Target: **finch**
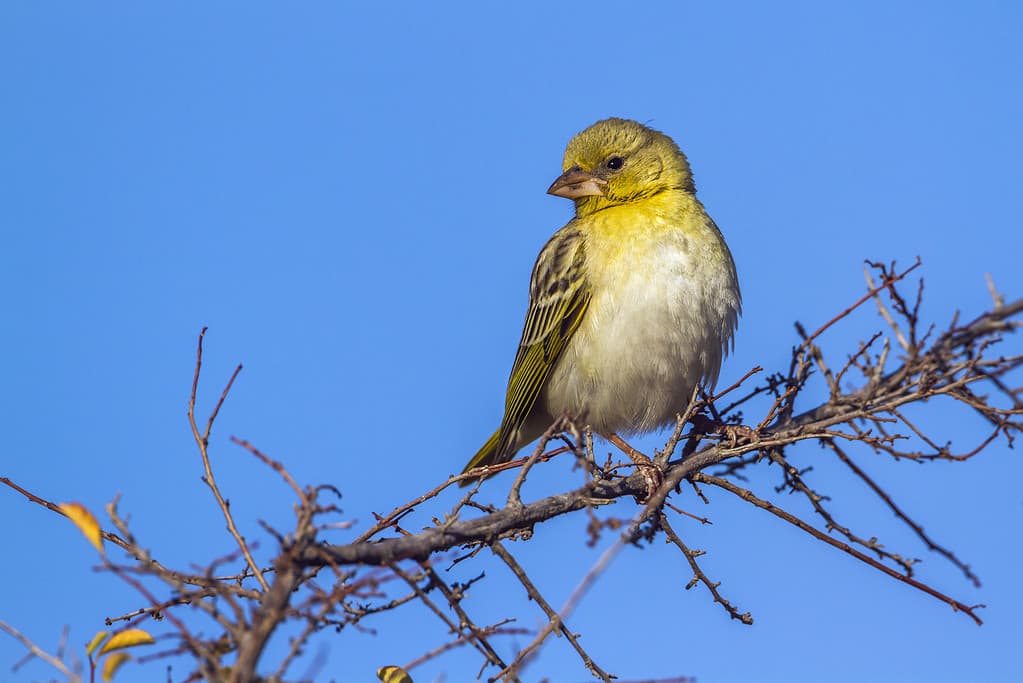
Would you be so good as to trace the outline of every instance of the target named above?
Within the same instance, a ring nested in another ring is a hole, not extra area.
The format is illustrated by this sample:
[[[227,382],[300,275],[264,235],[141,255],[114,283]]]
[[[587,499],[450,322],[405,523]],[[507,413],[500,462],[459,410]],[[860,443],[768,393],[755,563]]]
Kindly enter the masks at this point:
[[[741,309],[741,298],[734,262],[722,234],[699,201],[688,161],[671,137],[633,120],[609,117],[579,132],[566,147],[561,173],[547,193],[575,201],[575,217],[553,235],[540,252],[532,272],[526,318],[509,379],[502,423],[463,470],[510,461],[519,449],[538,438],[557,419],[564,416],[604,437],[652,432],[673,424],[699,384],[711,389],[717,378],[723,357],[730,350]]]

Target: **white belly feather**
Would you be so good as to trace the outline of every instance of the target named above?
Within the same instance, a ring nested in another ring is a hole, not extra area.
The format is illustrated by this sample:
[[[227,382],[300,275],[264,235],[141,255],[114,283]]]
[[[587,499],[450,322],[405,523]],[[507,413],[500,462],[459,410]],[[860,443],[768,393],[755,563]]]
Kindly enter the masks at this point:
[[[676,414],[684,409],[697,383],[713,386],[738,318],[738,292],[731,260],[715,226],[702,224],[695,230],[643,232],[626,251],[616,250],[599,276],[606,279],[593,282],[593,295],[583,321],[556,364],[543,401],[550,416],[567,415],[603,434],[646,432],[674,423]],[[601,243],[587,244],[587,258],[603,258]]]

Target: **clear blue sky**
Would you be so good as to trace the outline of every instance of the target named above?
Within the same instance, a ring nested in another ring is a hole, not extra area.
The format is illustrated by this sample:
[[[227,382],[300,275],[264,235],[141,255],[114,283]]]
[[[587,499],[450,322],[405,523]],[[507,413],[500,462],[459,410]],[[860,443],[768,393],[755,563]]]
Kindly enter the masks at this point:
[[[301,482],[336,484],[347,516],[363,524],[457,471],[499,421],[505,382],[523,317],[529,269],[544,240],[570,217],[570,203],[545,195],[571,134],[610,114],[648,121],[674,137],[691,158],[700,195],[733,249],[746,299],[736,347],[721,376],[728,384],[755,364],[782,368],[794,343],[793,320],[819,325],[862,293],[862,260],[924,260],[927,320],[945,324],[957,308],[971,316],[988,305],[985,272],[1011,297],[1021,296],[1023,6],[1016,3],[601,3],[378,7],[336,3],[8,3],[0,7],[0,290],[3,294],[2,474],[53,500],[80,500],[97,511],[118,492],[141,540],[173,566],[203,565],[232,547],[206,489],[184,417],[197,332],[210,326],[202,400],[207,411],[236,362],[246,364],[211,441],[215,465],[246,535],[265,539],[255,520],[286,524],[291,502],[278,480],[227,440],[237,434],[286,463]],[[678,523],[727,597],[755,614],[753,628],[730,622],[702,589],[682,590],[691,575],[678,554],[660,546],[624,553],[570,621],[603,666],[626,680],[691,674],[704,683],[751,681],[1017,681],[1023,679],[1019,529],[1023,526],[1020,455],[999,445],[968,465],[891,466],[867,455],[863,461],[934,535],[968,560],[985,583],[979,591],[909,537],[814,446],[802,451],[846,520],[904,553],[924,559],[920,576],[970,603],[986,603],[984,627],[757,512],[718,496],[709,509],[685,495],[679,503],[716,521],[710,530]],[[110,617],[143,605],[113,577],[93,573],[94,555],[69,523],[0,489],[5,561],[0,562],[0,617],[52,650],[65,623],[78,649]],[[379,664],[407,661],[447,640],[442,624],[419,609],[376,621],[379,634],[326,635],[310,653],[327,657],[316,680],[369,681]],[[602,548],[587,549],[582,518],[555,521],[515,548],[551,601],[560,605]],[[465,606],[482,621],[512,612],[526,628],[540,621],[499,567],[487,564],[488,578]],[[563,639],[551,642],[526,680],[584,681],[589,678]],[[416,681],[470,681],[478,662],[462,653],[417,670]],[[29,681],[52,675],[38,662],[10,675],[24,650],[0,633],[0,680]],[[869,311],[823,341],[839,358],[883,322]],[[935,405],[935,421],[950,424],[967,448],[982,434],[974,417]],[[576,485],[579,477],[553,462],[527,496]],[[146,672],[126,669],[122,681],[163,676],[159,662]],[[508,478],[489,483],[485,497],[501,502]],[[750,482],[766,496],[774,473]],[[512,596],[512,608],[486,600]],[[632,515],[624,502],[608,513]]]

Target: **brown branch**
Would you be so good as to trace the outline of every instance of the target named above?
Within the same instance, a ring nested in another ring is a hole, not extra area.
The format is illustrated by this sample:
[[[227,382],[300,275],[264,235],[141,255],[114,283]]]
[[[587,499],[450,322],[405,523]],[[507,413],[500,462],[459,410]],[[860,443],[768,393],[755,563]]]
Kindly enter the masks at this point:
[[[832,440],[823,441],[839,458],[845,464],[878,495],[897,517],[913,530],[920,539],[925,543],[929,550],[939,553],[945,557],[963,572],[966,577],[977,587],[981,587],[981,582],[968,565],[963,562],[951,551],[936,543],[928,536],[920,525],[910,518],[874,480],[854,462],[842,448]]]
[[[923,361],[934,356],[951,357],[955,348],[967,346],[984,335],[1005,331],[1009,327],[1005,321],[1023,310],[1023,299],[1000,307],[964,326],[953,329],[935,341],[926,356],[917,356],[909,367],[906,363],[880,378],[877,382],[791,417],[780,416],[764,430],[768,437],[730,447],[719,444],[709,446],[681,461],[672,461],[665,467],[665,483],[674,484],[707,467],[750,452],[810,439],[839,437],[850,439],[855,437],[830,429],[835,426],[873,417],[887,410],[943,392],[948,388],[986,379],[982,374],[952,381],[945,387],[930,386],[926,394],[912,377]],[[536,524],[558,516],[582,509],[594,501],[603,502],[627,496],[643,496],[647,493],[645,480],[639,473],[625,479],[595,481],[573,491],[548,497],[513,509],[505,508],[476,519],[453,521],[440,528],[429,528],[410,537],[386,539],[371,544],[357,543],[322,548],[323,558],[317,551],[300,559],[305,563],[318,564],[326,557],[339,564],[387,564],[405,559],[426,559],[433,553],[465,544],[478,543],[487,544],[505,536],[528,532]],[[891,396],[885,401],[877,401],[879,396]]]
[[[454,640],[443,644],[407,663],[402,668],[409,671],[449,651],[472,642],[472,637],[463,634]],[[527,628],[504,628],[504,624],[513,623],[515,619],[504,619],[495,624],[479,628],[479,634],[485,637],[496,635],[527,635],[531,633]]]
[[[742,613],[720,594],[717,589],[721,582],[712,583],[699,566],[695,558],[704,552],[690,550],[670,525],[665,515],[661,514],[658,522],[670,541],[678,547],[686,558],[694,574],[693,578],[686,586],[686,590],[690,589],[698,582],[703,584],[711,594],[715,602],[721,604],[731,618],[747,625],[753,625],[753,618],[751,612]]]
[[[391,566],[391,570],[411,587],[421,602],[436,615],[448,628],[451,633],[465,638],[491,663],[498,667],[503,671],[508,667],[487,640],[478,627],[470,621],[464,630],[460,625],[466,621],[461,621],[457,624],[445,614],[443,610],[428,597],[425,589],[421,588],[415,579],[395,564]],[[455,605],[459,601],[452,599],[450,591],[444,595],[448,600],[449,605]],[[459,618],[468,621],[464,611],[460,611]],[[431,585],[437,585],[432,582],[434,574],[431,578]],[[515,677],[509,680],[518,681]]]
[[[928,594],[948,604],[956,611],[961,611],[968,615],[980,626],[983,622],[973,611],[985,605],[969,606],[944,594],[929,586],[902,574],[846,544],[836,540],[806,523],[802,520],[767,501],[759,498],[749,491],[724,480],[699,472],[691,476],[694,480],[721,488],[793,525],[821,541],[839,549],[848,554],[896,579]]]
[[[503,670],[497,674],[497,678],[514,677],[519,669],[525,666],[550,634],[557,629],[565,637],[576,651],[589,671],[605,683],[611,683],[613,677],[601,669],[587,652],[580,646],[576,637],[566,626],[562,617],[546,601],[518,563],[498,540],[490,545],[491,549],[501,560],[505,562],[526,590],[529,598],[536,602],[548,617],[548,623],[530,644],[519,652],[514,660]]]
[[[891,372],[876,378],[859,390],[839,395],[826,403],[791,417],[781,412],[759,441],[751,440],[729,448],[720,443],[706,447],[683,460],[667,463],[664,473],[664,488],[672,487],[707,467],[744,454],[790,444],[801,440],[839,438],[862,441],[891,450],[887,440],[893,438],[838,432],[833,427],[865,419],[884,422],[886,413],[904,404],[941,394],[986,378],[986,374],[955,375],[976,366],[976,362],[955,364],[947,361],[982,337],[1012,329],[1007,319],[1023,310],[1023,299],[998,308],[966,325],[955,326],[935,340],[926,352],[916,354]],[[575,490],[522,505],[487,511],[486,515],[472,519],[450,519],[443,524],[403,538],[384,539],[371,544],[361,543],[327,547],[302,557],[300,561],[315,565],[327,558],[337,564],[386,564],[409,558],[425,560],[433,553],[461,545],[488,544],[505,537],[528,534],[536,523],[617,498],[647,494],[645,478],[638,474],[622,479],[592,481]],[[792,371],[798,373],[805,363],[794,358]],[[935,364],[935,359],[943,359],[944,374],[935,374],[941,366]],[[649,506],[643,514],[653,513]],[[984,373],[999,372],[988,368]]]
[[[70,671],[60,658],[52,656],[43,650],[19,631],[0,619],[0,629],[6,632],[21,643],[32,654],[58,670],[67,677],[68,681],[76,682],[81,681],[80,677]]]
[[[211,490],[224,517],[229,531],[242,552],[249,567],[259,582],[264,591],[269,590],[269,585],[255,561],[246,542],[237,528],[227,502],[222,495],[216,483],[208,454],[209,437],[215,420],[235,380],[242,369],[242,364],[238,365],[230,377],[201,434],[195,417],[196,397],[203,355],[203,341],[207,328],[203,327],[200,333],[198,342],[195,369],[188,407],[188,420],[196,443],[199,449],[204,471],[203,480]]]
[[[886,272],[884,278],[880,285],[873,287],[859,299],[819,328],[805,339],[804,345],[807,345],[836,323],[847,316],[866,301],[877,295],[881,291],[887,289],[892,292],[894,284],[903,279],[911,272],[922,265],[922,262],[918,256],[916,262],[899,274],[894,274],[888,275]]]
[[[211,430],[242,367],[236,368],[202,429],[195,416],[205,330],[200,334],[187,416],[203,462],[205,477],[239,549],[209,565],[206,575],[196,577],[169,570],[152,560],[111,507],[110,515],[119,534],[104,532],[104,537],[131,553],[138,565],[105,567],[139,590],[151,605],[113,620],[143,619],[164,613],[176,629],[181,651],[197,657],[198,667],[186,680],[255,681],[260,658],[279,625],[303,622],[273,677],[281,677],[314,633],[327,626],[365,628],[363,617],[417,601],[436,612],[455,639],[425,655],[431,657],[469,642],[492,664],[502,669],[498,677],[513,678],[556,632],[565,635],[592,673],[606,682],[613,678],[596,666],[564,622],[611,561],[627,544],[651,540],[661,533],[683,553],[694,575],[687,589],[702,583],[733,619],[749,624],[753,619],[726,600],[696,561],[702,551],[688,548],[663,514],[669,496],[687,481],[706,503],[700,484],[718,487],[902,582],[937,598],[980,623],[976,610],[911,577],[911,563],[839,525],[822,503],[830,498],[808,485],[810,466],[796,466],[791,445],[811,439],[829,447],[928,548],[948,558],[976,585],[976,576],[952,552],[936,544],[879,483],[867,475],[838,444],[853,442],[900,460],[966,460],[1003,435],[1010,444],[1023,426],[1015,417],[1023,412],[1022,392],[1011,380],[1023,361],[1021,355],[997,355],[997,342],[1020,326],[1023,299],[1008,304],[994,294],[994,309],[963,325],[957,318],[942,332],[919,324],[923,285],[906,297],[896,287],[920,262],[900,272],[893,265],[868,264],[880,272],[881,285],[869,281],[868,294],[810,334],[798,326],[801,343],[793,349],[787,372],[772,373],[721,412],[713,402],[738,389],[759,367],[713,398],[695,392],[663,449],[651,464],[640,451],[625,450],[645,465],[628,477],[618,474],[628,463],[588,467],[583,486],[526,504],[518,493],[531,467],[560,453],[586,448],[592,461],[592,436],[573,433],[576,443],[544,453],[545,441],[528,457],[452,478],[381,518],[351,544],[322,546],[317,534],[333,525],[313,522],[337,507],[317,504],[318,495],[331,487],[300,487],[283,466],[243,439],[231,439],[278,473],[297,495],[295,529],[281,532],[260,521],[261,526],[281,546],[271,570],[258,568],[213,477],[208,451]],[[431,563],[432,555],[462,546],[463,552],[453,563],[474,559],[488,547],[504,562],[546,615],[549,622],[507,666],[487,640],[509,621],[486,627],[477,626],[462,607],[462,597],[483,575],[464,583],[447,583]],[[534,525],[578,510],[587,510],[594,542],[605,528],[622,532],[581,581],[560,612],[554,611],[501,540],[530,537]],[[954,455],[941,432],[909,420],[903,406],[939,397],[953,399],[964,411],[976,411],[992,425],[990,435],[966,455]],[[873,298],[905,354],[897,361],[889,358],[889,339],[871,337],[842,362],[830,366],[816,341],[828,329]],[[398,523],[453,484],[520,467],[502,510],[476,501],[477,483],[446,512],[429,514],[434,524],[415,534],[406,533]],[[783,489],[804,495],[824,523],[810,523],[724,478],[741,479],[748,468],[768,460],[782,467]],[[187,603],[211,618],[221,632],[213,637],[200,636],[167,606]],[[598,506],[626,497],[647,498],[631,519],[597,516]],[[804,390],[819,375],[829,391],[827,400],[810,409],[803,408]],[[769,409],[754,431],[737,409],[756,397]],[[213,577],[215,567],[244,558],[246,569],[233,577]],[[35,503],[62,514],[58,507],[1,477],[0,481]],[[392,600],[383,583],[401,577],[413,590]],[[149,576],[163,582],[172,596],[160,598],[141,581]],[[861,388],[843,391],[841,385],[861,372]],[[419,562],[420,572],[405,571],[396,563],[410,559]],[[707,415],[730,429],[706,430]],[[544,437],[568,439],[556,424]],[[680,457],[671,460],[679,442],[688,437]],[[316,577],[321,570],[331,581],[321,586]],[[721,464],[717,477],[703,471]],[[379,538],[388,529],[399,536]],[[994,400],[983,394],[993,386]]]
[[[129,554],[133,559],[137,560],[147,569],[161,576],[171,577],[182,584],[206,587],[214,583],[236,581],[244,577],[240,575],[216,576],[208,576],[178,572],[170,569],[151,557],[147,551],[143,551],[135,544],[131,538],[125,538],[111,531],[101,530],[104,539],[115,544]],[[66,514],[59,505],[27,490],[6,477],[0,477],[0,483],[5,485],[23,495],[30,501],[66,518]]]

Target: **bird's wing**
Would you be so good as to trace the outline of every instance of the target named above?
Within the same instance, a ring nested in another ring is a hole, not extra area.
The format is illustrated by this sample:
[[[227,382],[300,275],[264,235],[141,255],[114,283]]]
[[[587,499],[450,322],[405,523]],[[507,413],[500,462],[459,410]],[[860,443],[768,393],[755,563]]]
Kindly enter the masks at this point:
[[[558,358],[582,320],[590,300],[590,290],[584,271],[584,246],[580,230],[570,225],[554,235],[541,252],[534,267],[530,285],[530,300],[522,336],[509,380],[504,418],[501,425],[497,458],[511,457],[506,451],[512,445],[517,432],[531,412]]]

